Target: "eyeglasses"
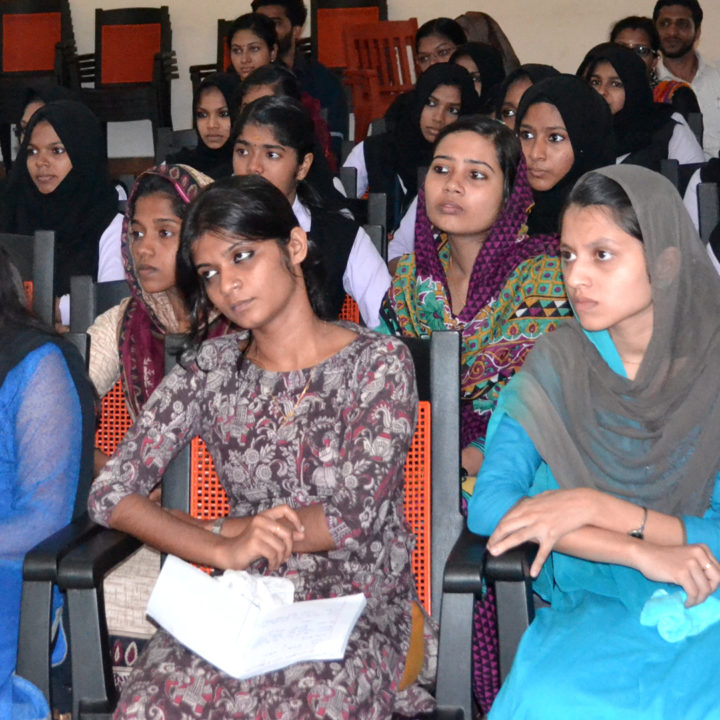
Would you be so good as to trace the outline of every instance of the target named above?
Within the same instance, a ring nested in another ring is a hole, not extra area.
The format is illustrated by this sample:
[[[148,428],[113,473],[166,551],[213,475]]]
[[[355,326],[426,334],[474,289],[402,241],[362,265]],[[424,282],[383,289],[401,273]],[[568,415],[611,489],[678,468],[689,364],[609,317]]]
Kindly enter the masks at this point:
[[[632,50],[639,56],[643,59],[651,56],[656,57],[659,53],[650,47],[645,45],[640,44],[638,45],[630,43],[618,43]]]

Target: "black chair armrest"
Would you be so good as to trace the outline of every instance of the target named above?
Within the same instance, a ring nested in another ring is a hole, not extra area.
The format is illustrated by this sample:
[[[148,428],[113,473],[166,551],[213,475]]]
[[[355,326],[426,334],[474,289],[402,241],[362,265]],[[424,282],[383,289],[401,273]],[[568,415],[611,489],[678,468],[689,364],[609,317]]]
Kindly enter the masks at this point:
[[[538,545],[532,542],[527,542],[505,552],[498,557],[486,552],[484,576],[491,582],[500,581],[506,581],[513,582],[526,581],[530,579],[530,567],[537,553]]]
[[[449,555],[445,566],[443,582],[443,591],[451,593],[470,593],[477,594],[482,591],[482,577],[487,537],[479,536],[472,533],[465,526],[456,542]]]
[[[61,560],[58,575],[58,584],[63,588],[70,589],[95,588],[99,586],[105,574],[134,552],[142,543],[134,537],[118,531],[106,529],[101,532],[91,536],[83,543],[79,545]]]
[[[86,515],[74,521],[42,541],[26,554],[23,565],[23,579],[33,581],[56,580],[59,561],[79,544],[101,530],[103,528],[93,523]]]

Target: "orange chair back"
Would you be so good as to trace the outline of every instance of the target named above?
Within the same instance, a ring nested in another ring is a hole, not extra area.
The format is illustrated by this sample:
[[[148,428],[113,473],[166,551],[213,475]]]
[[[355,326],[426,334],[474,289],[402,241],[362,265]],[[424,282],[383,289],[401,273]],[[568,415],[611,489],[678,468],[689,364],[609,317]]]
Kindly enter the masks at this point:
[[[102,398],[101,407],[101,419],[96,433],[95,446],[108,456],[112,455],[132,423],[126,404],[122,388],[121,380],[118,380],[109,392]]]
[[[380,20],[380,7],[329,8],[318,8],[316,15],[316,26],[314,30],[317,36],[317,58],[320,62],[328,67],[337,68],[345,68],[348,64],[344,36],[345,28],[361,24],[377,24]]]
[[[26,305],[28,309],[32,309],[33,305],[33,285],[32,281],[24,281],[23,284],[26,300]]]
[[[55,64],[55,46],[62,41],[62,18],[60,12],[2,14],[2,72],[26,72],[53,71]]]
[[[430,404],[423,400],[419,405],[417,425],[405,466],[405,492],[404,503],[406,519],[417,539],[412,558],[412,568],[419,599],[427,611],[431,613],[430,592],[430,530],[431,524],[430,509],[430,471],[431,465],[430,446]],[[229,514],[229,502],[217,476],[212,459],[203,441],[196,437],[191,444],[190,515],[200,519],[212,519]]]
[[[392,102],[398,95],[410,91],[415,85],[415,35],[417,31],[417,20],[414,18],[406,21],[390,21],[346,27],[344,31],[344,43],[347,49],[347,60],[346,81],[352,87],[356,129],[355,136],[356,143],[363,139],[372,120],[383,117]]]
[[[104,25],[101,30],[102,50],[101,54],[100,83],[104,85],[123,83],[150,83],[153,79],[154,56],[162,50],[162,28],[160,23],[146,23],[148,24]]]
[[[352,322],[358,324],[360,323],[360,315],[359,308],[355,300],[351,296],[346,295],[344,302],[339,315],[337,319]]]

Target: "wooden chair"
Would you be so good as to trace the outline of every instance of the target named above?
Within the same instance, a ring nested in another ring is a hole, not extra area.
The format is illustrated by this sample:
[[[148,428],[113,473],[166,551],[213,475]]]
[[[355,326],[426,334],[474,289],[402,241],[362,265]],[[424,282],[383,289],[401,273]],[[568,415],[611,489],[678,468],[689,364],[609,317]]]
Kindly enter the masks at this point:
[[[417,31],[417,20],[414,18],[406,21],[392,21],[357,25],[344,28],[344,41],[347,51],[347,67],[344,72],[344,82],[351,87],[355,120],[355,143],[360,142],[365,136],[372,120],[382,117],[398,95],[409,91],[414,87],[415,49],[415,35]]]
[[[69,0],[4,0],[0,5],[0,145],[6,169],[11,167],[11,150],[10,125],[18,123],[22,115],[27,86],[49,86],[68,83],[67,60],[75,51],[74,37],[69,4]]]
[[[172,45],[172,35],[168,6],[157,8],[132,8],[109,10],[96,9],[95,24],[95,53],[76,57],[72,83],[79,88],[82,98],[103,123],[147,119],[151,121],[155,143],[159,127],[172,127],[171,104],[171,80],[178,77],[176,60]],[[92,83],[92,88],[79,86]]]
[[[38,230],[31,236],[0,233],[0,247],[4,248],[18,271],[25,285],[29,306],[38,317],[48,326],[54,326],[54,263],[55,236],[53,231]]]
[[[345,28],[355,25],[373,23],[388,20],[387,0],[311,0],[312,54],[318,61],[330,68],[343,69],[348,65],[344,35]]]

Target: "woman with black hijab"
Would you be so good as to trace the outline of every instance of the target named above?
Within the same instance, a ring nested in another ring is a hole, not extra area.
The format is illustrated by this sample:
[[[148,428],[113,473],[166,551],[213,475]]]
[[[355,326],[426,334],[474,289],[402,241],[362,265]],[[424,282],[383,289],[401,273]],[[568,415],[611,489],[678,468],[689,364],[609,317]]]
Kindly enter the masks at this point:
[[[681,164],[699,163],[705,161],[704,153],[696,138],[679,113],[674,113],[672,107],[654,102],[644,63],[634,51],[615,43],[603,43],[590,50],[578,69],[577,74],[603,96],[611,109],[618,153],[617,162],[640,165],[656,171],[660,170],[661,159],[676,159]]]
[[[390,199],[391,214],[388,230],[393,230],[417,192],[418,169],[429,166],[434,141],[441,129],[455,121],[461,115],[479,112],[479,100],[469,73],[461,66],[448,63],[440,63],[429,67],[419,78],[411,94],[410,111],[399,117],[396,125],[391,131],[367,138],[353,149],[343,165],[357,168],[357,192],[360,197],[366,192],[385,192]]]
[[[497,94],[497,103],[495,111],[495,117],[506,125],[512,130],[516,128],[515,120],[519,104],[525,91],[534,84],[550,77],[554,77],[560,74],[558,70],[552,66],[543,64],[524,64],[507,75],[500,87]]]
[[[120,247],[122,216],[118,211],[118,196],[109,178],[105,141],[99,121],[89,108],[79,102],[63,100],[48,103],[33,114],[0,204],[0,232],[31,234],[36,230],[53,230],[55,234],[54,292],[57,297],[69,293],[71,275],[89,275],[100,281],[124,279]],[[62,323],[67,324],[69,306],[61,305]]]
[[[537,82],[524,93],[517,112],[516,127],[527,163],[529,180],[535,202],[528,223],[530,234],[557,234],[559,215],[570,191],[578,178],[586,172],[614,162],[615,154],[612,129],[612,118],[606,103],[586,84],[574,76],[563,74]]]
[[[194,149],[184,148],[165,159],[168,164],[182,164],[187,165],[215,179],[232,175],[232,143],[230,137],[235,104],[235,96],[240,82],[239,75],[219,72],[206,77],[200,82],[193,98],[193,126],[197,133],[198,143]]]
[[[450,59],[450,63],[462,66],[469,72],[480,100],[480,112],[484,114],[492,114],[496,105],[499,87],[505,78],[505,73],[502,56],[497,49],[485,43],[477,42],[468,42],[458,47]]]

